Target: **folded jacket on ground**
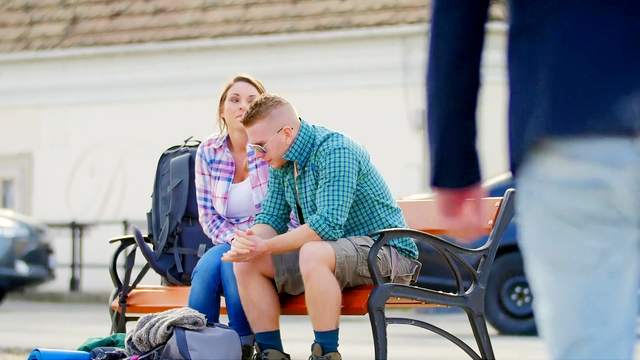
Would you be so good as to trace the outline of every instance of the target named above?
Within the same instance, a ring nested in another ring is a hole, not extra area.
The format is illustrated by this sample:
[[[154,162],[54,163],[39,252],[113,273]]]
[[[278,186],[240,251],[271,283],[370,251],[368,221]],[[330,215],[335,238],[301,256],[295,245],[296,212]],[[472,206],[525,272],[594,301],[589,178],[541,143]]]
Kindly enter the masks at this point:
[[[206,327],[206,317],[201,313],[188,307],[182,307],[168,310],[160,313],[146,315],[140,318],[136,324],[134,330],[127,334],[126,341],[126,349],[131,355],[142,354],[149,351],[154,348],[165,343],[172,335],[174,327],[180,327],[193,330],[198,330]]]

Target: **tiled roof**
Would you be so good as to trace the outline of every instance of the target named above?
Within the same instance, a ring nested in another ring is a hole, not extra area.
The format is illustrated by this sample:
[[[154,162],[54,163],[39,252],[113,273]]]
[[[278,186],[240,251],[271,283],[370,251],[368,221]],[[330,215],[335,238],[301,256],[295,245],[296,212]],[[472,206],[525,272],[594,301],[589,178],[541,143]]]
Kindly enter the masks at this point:
[[[125,44],[249,35],[303,32],[425,23],[430,15],[430,1],[426,0],[1,0],[0,5],[0,52]]]

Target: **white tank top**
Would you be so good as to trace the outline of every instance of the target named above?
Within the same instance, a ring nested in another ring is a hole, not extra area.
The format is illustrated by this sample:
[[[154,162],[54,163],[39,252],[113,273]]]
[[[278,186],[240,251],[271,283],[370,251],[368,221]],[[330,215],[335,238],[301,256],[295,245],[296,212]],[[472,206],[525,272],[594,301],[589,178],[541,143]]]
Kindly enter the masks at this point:
[[[255,214],[255,205],[253,201],[251,184],[248,176],[244,181],[230,185],[226,216],[230,218],[243,218],[251,216]]]

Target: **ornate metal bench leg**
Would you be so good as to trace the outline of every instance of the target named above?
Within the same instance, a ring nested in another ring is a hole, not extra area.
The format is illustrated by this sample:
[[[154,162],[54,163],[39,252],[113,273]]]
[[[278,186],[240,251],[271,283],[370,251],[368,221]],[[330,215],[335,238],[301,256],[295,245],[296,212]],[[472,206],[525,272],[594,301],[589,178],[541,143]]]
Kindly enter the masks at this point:
[[[485,319],[483,315],[479,314],[475,314],[471,311],[467,311],[467,313],[474,335],[482,359],[494,360],[495,358],[492,347]]]
[[[387,323],[385,313],[385,306],[386,302],[389,297],[389,290],[383,285],[375,288],[369,296],[368,305],[368,311],[371,325],[375,351],[375,360],[387,360],[387,334],[386,329]]]
[[[109,309],[109,313],[111,321],[111,329],[110,333],[112,334],[117,333],[125,333],[126,331],[126,319],[125,315],[121,314],[120,312]]]
[[[373,311],[369,310],[369,315],[371,324],[373,337],[375,352],[375,360],[387,360],[387,342],[386,323],[384,311],[383,307]]]
[[[112,334],[115,333],[125,333],[126,331],[126,323],[125,316],[124,316],[118,312],[115,312],[112,318]]]
[[[118,332],[122,332],[122,333],[126,332],[126,322],[123,316],[119,313],[111,308],[111,304],[115,298],[119,297],[119,289],[114,289],[111,294],[109,298],[110,299],[109,304],[109,315],[111,322],[111,328],[110,332],[113,334]]]

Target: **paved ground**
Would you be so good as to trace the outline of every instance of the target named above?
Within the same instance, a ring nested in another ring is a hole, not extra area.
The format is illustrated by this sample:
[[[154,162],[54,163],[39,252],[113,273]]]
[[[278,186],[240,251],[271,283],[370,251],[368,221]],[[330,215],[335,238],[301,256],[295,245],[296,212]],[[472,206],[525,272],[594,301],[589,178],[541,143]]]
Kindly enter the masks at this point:
[[[29,351],[35,347],[42,347],[74,349],[90,336],[107,336],[110,326],[106,305],[91,303],[54,303],[9,299],[0,305],[0,360],[24,360]],[[388,328],[389,350],[389,360],[427,359],[466,359],[465,353],[438,336],[418,328],[404,325],[393,325]],[[348,360],[367,360],[373,358],[373,347],[368,317],[343,317],[341,327],[341,344],[340,348],[344,358]],[[493,329],[491,333],[496,359],[545,359],[544,345],[538,337],[500,336]],[[282,329],[286,350],[291,354],[293,359],[307,359],[309,352],[309,345],[312,341],[312,330],[306,317],[300,316],[283,317]],[[463,314],[455,313],[446,314],[422,313],[412,313],[420,319],[442,327],[461,337],[466,341],[473,342],[473,337]],[[407,313],[393,312],[395,316],[409,315]]]
[[[90,336],[108,336],[109,322],[106,305],[94,304],[47,303],[10,299],[0,305],[0,360],[26,359],[26,354],[34,347],[44,347],[74,349]],[[412,359],[464,359],[465,354],[442,338],[418,328],[400,325],[389,326],[389,359],[397,360]],[[341,327],[341,352],[346,360],[373,359],[373,347],[368,317],[343,317]],[[545,359],[543,343],[536,337],[521,337],[499,336],[492,330],[492,339],[497,359]],[[312,331],[306,317],[298,316],[283,317],[282,330],[286,348],[294,360],[308,358],[309,345],[312,341]],[[465,340],[472,341],[473,336],[466,323],[466,317],[461,314],[427,314],[421,313],[417,315],[422,319],[444,327]]]

